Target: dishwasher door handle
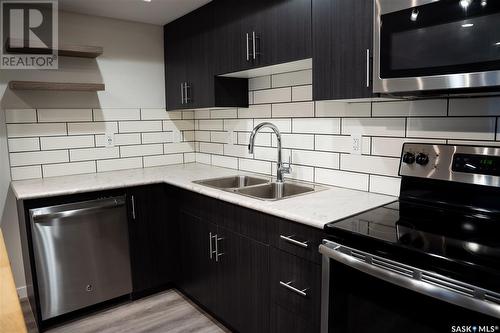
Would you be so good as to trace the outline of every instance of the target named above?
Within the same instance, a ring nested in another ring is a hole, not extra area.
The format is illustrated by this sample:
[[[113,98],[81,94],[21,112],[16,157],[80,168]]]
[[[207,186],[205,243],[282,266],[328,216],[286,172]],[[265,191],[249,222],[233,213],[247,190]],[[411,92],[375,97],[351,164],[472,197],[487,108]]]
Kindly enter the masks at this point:
[[[72,204],[67,204],[30,210],[31,219],[35,223],[40,223],[47,220],[58,219],[78,216],[108,209],[120,207],[125,205],[125,201],[124,197],[117,197],[113,198],[102,199]]]

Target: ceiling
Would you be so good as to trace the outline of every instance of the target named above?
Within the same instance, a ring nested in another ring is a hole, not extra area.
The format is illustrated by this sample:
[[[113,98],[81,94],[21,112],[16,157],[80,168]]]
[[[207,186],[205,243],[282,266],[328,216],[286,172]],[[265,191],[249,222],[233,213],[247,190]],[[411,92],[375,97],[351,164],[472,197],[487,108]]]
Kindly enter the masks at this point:
[[[149,2],[142,0],[59,0],[60,10],[85,14],[126,20],[161,25],[168,23],[198,8],[212,0],[152,0]]]

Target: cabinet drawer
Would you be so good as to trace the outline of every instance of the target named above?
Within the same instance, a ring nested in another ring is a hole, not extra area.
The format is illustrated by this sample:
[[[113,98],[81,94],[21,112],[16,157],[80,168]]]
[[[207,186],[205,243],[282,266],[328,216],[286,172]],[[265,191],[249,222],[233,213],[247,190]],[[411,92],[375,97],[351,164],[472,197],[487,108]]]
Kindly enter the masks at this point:
[[[319,264],[321,263],[321,257],[318,248],[323,238],[323,231],[315,228],[297,223],[290,222],[283,220],[279,220],[278,232],[274,237],[275,246],[282,250],[308,260],[313,261]]]
[[[311,262],[279,250],[273,248],[272,253],[271,272],[271,290],[273,302],[309,322],[319,325],[320,319],[320,310],[321,296],[320,292],[321,284],[321,266]]]
[[[315,325],[299,317],[293,313],[274,303],[273,308],[272,328],[271,332],[276,333],[319,333],[319,325]]]

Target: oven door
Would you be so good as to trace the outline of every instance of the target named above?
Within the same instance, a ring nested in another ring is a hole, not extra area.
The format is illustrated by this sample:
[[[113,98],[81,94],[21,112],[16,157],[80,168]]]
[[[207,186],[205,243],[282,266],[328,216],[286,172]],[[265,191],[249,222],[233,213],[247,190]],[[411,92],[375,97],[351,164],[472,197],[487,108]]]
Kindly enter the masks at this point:
[[[447,91],[455,89],[459,92],[473,88],[481,90],[490,87],[500,86],[500,1],[487,0],[376,0],[374,35],[375,46],[374,53],[374,91],[380,93],[388,93],[426,91]]]
[[[492,292],[432,273],[421,270],[328,241],[324,241],[320,248],[323,258],[322,303],[321,333],[345,332],[352,333],[375,332],[393,333],[471,332],[499,332],[500,316],[500,295]]]

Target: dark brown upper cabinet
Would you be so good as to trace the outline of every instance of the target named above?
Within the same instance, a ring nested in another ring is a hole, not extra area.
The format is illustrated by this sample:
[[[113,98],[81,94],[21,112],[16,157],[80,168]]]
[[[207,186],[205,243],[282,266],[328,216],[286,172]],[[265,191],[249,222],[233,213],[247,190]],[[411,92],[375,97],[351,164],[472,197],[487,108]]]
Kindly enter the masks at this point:
[[[173,110],[209,107],[231,107],[248,105],[248,82],[244,79],[215,77],[214,63],[217,56],[214,43],[214,11],[213,4],[209,4],[169,24],[164,27],[165,68],[166,86],[166,96],[167,110]]]
[[[217,74],[223,74],[303,59],[310,58],[312,53],[311,36],[312,32],[311,13],[311,0],[275,0],[271,1],[259,0],[216,0],[214,4],[216,8],[216,48],[219,54],[217,58],[216,69]]]
[[[313,100],[348,99],[373,97],[372,73],[373,17],[374,4],[373,0],[312,0],[313,42]]]

